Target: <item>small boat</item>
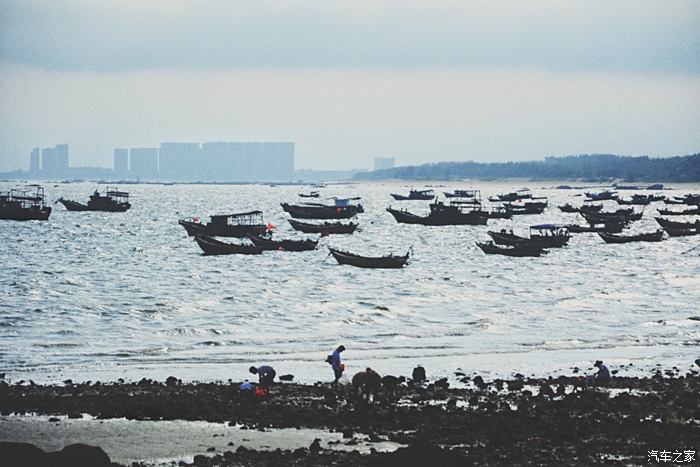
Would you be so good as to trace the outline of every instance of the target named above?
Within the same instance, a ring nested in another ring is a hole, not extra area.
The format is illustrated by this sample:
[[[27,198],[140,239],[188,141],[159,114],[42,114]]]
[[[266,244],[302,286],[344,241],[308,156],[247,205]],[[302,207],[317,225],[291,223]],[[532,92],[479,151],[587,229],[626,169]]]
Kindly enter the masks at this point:
[[[506,256],[521,257],[538,257],[548,253],[548,251],[541,248],[541,247],[529,244],[518,244],[507,247],[499,246],[490,241],[486,242],[476,242],[477,246],[486,254],[497,254]]]
[[[665,228],[666,233],[671,237],[692,236],[696,235],[700,235],[700,228],[675,229],[671,228]]]
[[[270,251],[274,250],[296,252],[314,250],[318,243],[318,241],[309,239],[301,240],[290,240],[286,239],[282,240],[275,240],[268,238],[257,236],[250,236],[249,238],[254,245],[261,250]]]
[[[511,193],[500,193],[496,195],[488,197],[490,202],[495,203],[502,202],[504,201],[512,203],[513,201],[517,201],[523,199],[532,199],[532,194],[529,188],[521,188],[520,190],[509,192]]]
[[[570,213],[589,212],[593,212],[593,213],[601,211],[604,205],[587,205],[585,204],[579,207],[576,207],[568,203],[564,204],[557,207],[563,212]]]
[[[44,189],[41,185],[29,185],[23,188],[17,188],[4,192],[0,193],[0,219],[7,220],[48,220],[51,212],[51,207],[46,207]]]
[[[626,226],[626,223],[617,221],[609,221],[605,223],[593,224],[586,226],[572,224],[566,225],[570,233],[597,233],[601,232],[612,233],[621,233]]]
[[[354,217],[359,213],[363,213],[364,210],[361,204],[333,205],[327,205],[316,203],[306,203],[299,205],[291,205],[287,203],[281,203],[283,210],[295,218],[310,219],[344,219]]]
[[[664,204],[671,205],[685,205],[687,204],[684,199],[680,199],[676,197],[672,198],[667,198],[663,200]]]
[[[304,198],[319,198],[320,196],[319,192],[315,191],[313,191],[309,193],[299,193],[298,196]]]
[[[494,207],[489,210],[483,211],[487,214],[489,219],[511,219],[513,214],[504,207],[499,205],[498,207]]]
[[[624,212],[621,210],[616,212],[599,212],[595,213],[591,212],[582,212],[580,213],[590,225],[610,223],[621,223],[628,224],[634,221],[640,220],[643,216],[643,212],[636,213],[632,210]]]
[[[325,222],[321,224],[314,224],[302,222],[294,219],[289,219],[288,221],[294,229],[306,233],[317,233],[322,235],[335,234],[351,234],[358,228],[359,224],[357,223]]]
[[[617,198],[616,200],[617,204],[622,205],[649,205],[655,199],[653,195],[646,195],[634,194],[630,200],[626,200],[622,198]]]
[[[419,190],[411,189],[408,196],[397,194],[390,194],[394,199],[398,201],[407,200],[431,200],[436,197],[432,189],[423,190]]]
[[[618,193],[614,191],[604,191],[599,193],[589,192],[584,192],[587,197],[586,201],[595,201],[614,200],[619,197]]]
[[[408,252],[403,256],[390,255],[381,257],[367,257],[335,249],[329,247],[330,254],[336,259],[339,264],[348,265],[364,268],[389,268],[387,269],[401,268],[406,264],[409,258],[409,254]]]
[[[118,191],[116,187],[107,187],[107,192],[103,195],[97,190],[90,196],[86,205],[82,203],[65,199],[61,197],[57,201],[62,203],[68,211],[93,211],[116,212],[126,212],[131,206],[129,199],[129,192]]]
[[[685,222],[673,221],[659,217],[655,217],[655,219],[662,228],[666,230],[670,229],[675,230],[700,229],[700,219],[693,222]]]
[[[398,210],[390,207],[386,209],[395,219],[398,223],[415,224],[434,226],[459,225],[486,225],[489,217],[488,213],[472,205],[458,202],[452,202],[447,206],[443,202],[437,201],[430,204],[430,213],[426,216],[422,216],[414,214],[406,210]]]
[[[546,201],[520,201],[516,203],[514,202],[505,202],[503,205],[508,212],[512,215],[519,215],[540,214],[544,212],[548,204],[547,198],[529,198],[533,200],[538,199],[543,199]]]
[[[260,254],[263,250],[254,245],[242,244],[233,244],[220,241],[205,235],[198,235],[194,238],[205,255],[218,255],[241,254]]]
[[[658,242],[664,240],[664,230],[660,229],[654,232],[627,236],[610,234],[611,233],[599,232],[598,235],[607,243],[618,243],[641,242]]]
[[[525,237],[513,234],[512,230],[508,232],[504,229],[499,232],[493,231],[488,231],[488,233],[496,244],[511,246],[521,244],[527,244],[544,248],[559,248],[567,245],[570,239],[570,235],[567,226],[554,224],[544,224],[540,225],[535,225],[530,227],[530,237]]]
[[[693,208],[685,209],[681,211],[675,211],[668,209],[657,209],[659,214],[669,216],[695,215],[700,215],[700,206]]]
[[[479,190],[465,190],[457,189],[452,192],[443,192],[445,197],[450,198],[480,198]]]
[[[250,211],[250,212],[222,215],[215,215],[210,217],[210,222],[206,224],[201,223],[198,218],[187,220],[179,220],[178,223],[184,227],[189,236],[200,236],[202,235],[211,237],[215,236],[244,238],[250,235],[257,235],[265,233],[269,228],[263,221],[263,213],[260,211]]]

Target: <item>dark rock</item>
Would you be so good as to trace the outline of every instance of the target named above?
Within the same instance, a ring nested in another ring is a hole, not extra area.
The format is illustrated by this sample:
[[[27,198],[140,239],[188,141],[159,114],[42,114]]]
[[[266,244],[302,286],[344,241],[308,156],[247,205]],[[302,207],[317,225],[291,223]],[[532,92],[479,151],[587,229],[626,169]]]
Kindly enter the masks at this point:
[[[484,390],[487,386],[487,384],[486,384],[481,376],[476,376],[473,380],[473,382],[477,388]]]
[[[61,450],[57,452],[49,453],[51,467],[78,467],[82,466],[87,467],[110,467],[111,463],[109,458],[105,452],[99,447],[82,444],[73,444],[65,447]]]
[[[176,386],[178,384],[178,380],[176,377],[172,376],[171,376],[166,379],[166,385],[170,387]]]
[[[312,453],[317,453],[321,450],[320,439],[316,437],[309,447],[309,451],[314,452]]]
[[[212,452],[216,451],[216,448],[214,447],[209,447],[208,449],[207,447],[207,452]]]
[[[0,442],[0,458],[2,465],[11,466],[41,466],[48,465],[48,455],[39,448],[32,444],[26,443]]]
[[[415,382],[422,382],[426,380],[426,375],[425,370],[422,366],[418,365],[420,366],[415,367],[412,372],[412,380]]]
[[[55,417],[51,417],[47,420],[50,422],[59,422],[60,420],[59,418]]]
[[[199,467],[208,467],[210,464],[209,458],[207,456],[201,455],[195,455],[193,461],[193,465]]]
[[[294,377],[294,375],[290,374],[287,374],[279,376],[279,380],[284,381],[293,381]]]
[[[347,429],[342,431],[343,438],[352,438],[353,436],[353,430],[351,429]]]

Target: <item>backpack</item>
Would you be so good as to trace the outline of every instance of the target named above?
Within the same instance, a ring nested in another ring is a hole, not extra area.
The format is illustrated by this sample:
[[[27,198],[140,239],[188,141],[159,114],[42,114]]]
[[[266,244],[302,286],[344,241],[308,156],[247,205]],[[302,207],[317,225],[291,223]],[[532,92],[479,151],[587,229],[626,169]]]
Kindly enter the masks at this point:
[[[333,360],[333,356],[332,355],[328,355],[325,361],[326,363],[331,364],[332,364]]]

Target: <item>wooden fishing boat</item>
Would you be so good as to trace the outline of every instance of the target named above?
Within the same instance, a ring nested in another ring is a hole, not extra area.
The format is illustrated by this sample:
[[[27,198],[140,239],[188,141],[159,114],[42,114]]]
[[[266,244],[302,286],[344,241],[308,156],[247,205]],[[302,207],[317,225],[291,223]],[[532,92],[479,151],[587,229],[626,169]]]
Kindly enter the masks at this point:
[[[538,257],[548,253],[548,251],[541,248],[541,247],[523,243],[507,247],[497,245],[490,241],[488,242],[476,242],[477,246],[486,254],[495,254],[516,257]]]
[[[319,192],[315,191],[313,191],[309,193],[299,193],[298,196],[304,198],[319,198],[320,196]]]
[[[281,240],[275,240],[268,238],[257,236],[250,236],[249,238],[255,246],[262,250],[269,251],[274,250],[296,252],[314,250],[318,243],[318,241],[309,239],[301,240],[291,240],[287,239]]]
[[[700,215],[700,206],[693,208],[685,209],[681,211],[676,211],[668,209],[657,209],[659,214],[669,216],[697,215]]]
[[[417,215],[406,210],[398,210],[390,207],[386,209],[395,219],[398,223],[415,224],[434,226],[457,225],[486,225],[488,220],[488,213],[470,204],[455,202],[446,205],[442,202],[438,201],[430,204],[430,213],[426,216]]]
[[[323,235],[332,234],[351,234],[358,228],[359,224],[357,223],[325,222],[321,224],[314,224],[302,222],[294,219],[289,219],[288,221],[295,230],[307,233],[315,233]]]
[[[692,229],[700,229],[700,219],[693,222],[685,222],[673,221],[659,217],[655,217],[655,219],[660,226],[665,229],[681,230]]]
[[[535,225],[530,227],[530,237],[515,235],[512,231],[507,231],[504,229],[499,232],[495,231],[488,231],[495,244],[511,246],[521,244],[527,244],[544,248],[559,248],[567,245],[570,239],[570,235],[567,226],[554,224],[544,224],[540,225]]]
[[[584,226],[573,224],[566,225],[570,233],[597,233],[601,232],[612,233],[618,233],[622,232],[626,225],[625,223],[610,221],[606,223],[597,224],[593,224],[586,226]]]
[[[217,215],[211,216],[209,223],[205,224],[201,223],[198,218],[183,220],[179,220],[178,223],[183,226],[189,236],[198,236],[202,235],[211,237],[215,236],[244,238],[250,235],[257,235],[265,233],[269,228],[263,221],[263,213],[260,211],[251,211],[250,212],[222,215]]]
[[[608,190],[598,193],[588,192],[584,192],[587,197],[586,201],[595,201],[614,200],[619,197],[618,193],[614,191],[606,191]]]
[[[116,212],[126,212],[131,206],[128,192],[118,191],[116,187],[108,187],[106,193],[102,194],[97,190],[90,196],[87,204],[65,199],[61,197],[57,201],[62,203],[68,211],[93,211]]]
[[[407,200],[431,200],[436,197],[432,189],[423,190],[419,190],[411,189],[408,196],[397,194],[390,194],[394,199],[398,201]]]
[[[532,199],[533,196],[529,189],[525,188],[513,192],[505,193],[495,195],[488,198],[490,202],[512,202],[525,199]]]
[[[364,212],[363,206],[359,204],[335,205],[326,205],[315,203],[307,203],[300,205],[291,205],[287,203],[281,203],[283,210],[295,218],[310,219],[344,219],[353,217],[360,213]]]
[[[647,205],[651,203],[654,199],[653,195],[646,195],[634,194],[630,200],[628,200],[621,198],[616,199],[617,204],[622,205]]]
[[[452,192],[443,192],[445,197],[450,198],[481,198],[479,190],[467,190],[457,189]]]
[[[15,188],[6,192],[0,193],[0,219],[7,220],[48,220],[52,208],[45,205],[45,196],[43,187],[39,185],[29,185],[23,188]]]
[[[666,233],[671,237],[692,236],[696,235],[700,235],[700,228],[689,228],[683,229],[665,228]]]
[[[609,234],[611,233],[599,232],[598,235],[607,243],[618,243],[641,242],[658,242],[664,240],[664,230],[660,229],[654,232],[631,235],[626,235],[628,236]]]
[[[260,254],[263,250],[254,245],[242,244],[233,244],[220,241],[205,235],[198,235],[194,238],[205,255],[219,255],[242,254]]]
[[[574,206],[569,203],[565,203],[564,205],[557,206],[562,212],[569,213],[578,213],[580,209],[580,208]]]
[[[385,268],[389,269],[402,268],[407,262],[409,258],[409,254],[408,252],[403,256],[399,256],[391,255],[379,257],[367,257],[335,249],[329,247],[330,254],[336,259],[339,264],[356,266],[362,268]]]
[[[545,201],[521,201],[516,203],[512,202],[507,202],[503,204],[504,208],[512,215],[519,215],[540,214],[544,212],[548,204],[547,198],[531,198],[532,200],[539,199],[544,199]]]

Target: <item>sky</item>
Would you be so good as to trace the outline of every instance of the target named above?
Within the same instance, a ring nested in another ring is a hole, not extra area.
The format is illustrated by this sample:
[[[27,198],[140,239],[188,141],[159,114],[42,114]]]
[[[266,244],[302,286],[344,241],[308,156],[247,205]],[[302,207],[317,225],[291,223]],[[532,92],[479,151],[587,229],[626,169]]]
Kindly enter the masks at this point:
[[[343,1],[197,0],[0,0],[0,171],[28,169],[30,149],[69,142],[71,165],[111,167],[114,147],[156,147],[163,141],[295,141],[297,168],[332,169],[371,168],[374,157],[395,157],[399,165],[452,160],[502,161],[542,159],[546,156],[591,153],[663,156],[700,153],[700,1],[434,0]]]

